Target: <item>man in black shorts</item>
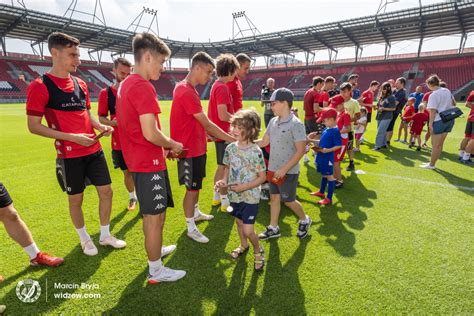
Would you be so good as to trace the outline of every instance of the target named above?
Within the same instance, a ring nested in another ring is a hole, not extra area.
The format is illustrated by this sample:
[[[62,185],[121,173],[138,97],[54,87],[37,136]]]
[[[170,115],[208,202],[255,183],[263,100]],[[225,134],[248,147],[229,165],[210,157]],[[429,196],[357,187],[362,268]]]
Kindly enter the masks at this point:
[[[316,132],[319,136],[321,134],[324,128],[324,125],[316,122],[319,115],[319,113],[322,109],[321,91],[324,84],[324,80],[321,76],[317,76],[313,78],[311,87],[305,92],[303,101],[304,105],[304,110],[305,114],[304,123],[305,127],[306,135]],[[309,162],[309,157],[308,159],[307,153],[309,149],[307,145],[305,151],[304,160],[305,164]]]
[[[99,121],[103,124],[115,128],[111,138],[112,156],[113,164],[115,169],[120,168],[124,175],[124,183],[129,195],[129,202],[127,207],[129,211],[135,210],[137,199],[131,173],[129,172],[122,153],[119,137],[119,128],[117,124],[116,113],[116,101],[117,93],[120,83],[130,74],[132,64],[126,59],[121,57],[114,60],[113,72],[115,76],[115,83],[108,87],[101,90],[99,94],[98,105],[98,111]]]
[[[407,98],[408,94],[405,88],[406,80],[404,77],[400,77],[395,81],[395,85],[396,89],[393,94],[396,99],[396,109],[393,113],[392,119],[387,129],[386,137],[387,139],[387,145],[390,145],[390,142],[393,135],[393,130],[397,119],[400,115],[404,107],[407,102]]]
[[[114,237],[110,232],[110,220],[112,205],[112,194],[111,181],[105,157],[97,138],[94,129],[107,136],[113,132],[113,128],[100,123],[90,114],[90,100],[86,83],[80,79],[69,74],[76,72],[80,62],[79,40],[64,33],[54,32],[48,38],[48,47],[51,54],[53,66],[49,72],[31,82],[27,91],[27,105],[28,127],[31,133],[54,139],[57,153],[56,168],[58,181],[61,187],[68,195],[70,216],[80,238],[81,246],[85,254],[91,256],[97,255],[98,251],[86,229],[82,210],[83,194],[86,185],[92,184],[96,187],[99,197],[100,233],[99,243],[117,248],[122,248],[126,246],[125,242]],[[42,124],[42,116],[45,116],[48,126]]]

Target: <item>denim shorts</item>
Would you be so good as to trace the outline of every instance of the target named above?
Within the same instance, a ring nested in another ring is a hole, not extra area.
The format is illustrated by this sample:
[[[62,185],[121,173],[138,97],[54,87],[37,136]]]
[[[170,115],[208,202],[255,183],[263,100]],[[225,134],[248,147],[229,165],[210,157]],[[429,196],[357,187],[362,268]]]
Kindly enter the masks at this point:
[[[433,134],[437,134],[448,133],[452,131],[455,121],[454,119],[447,122],[442,122],[444,121],[440,120],[433,122]]]

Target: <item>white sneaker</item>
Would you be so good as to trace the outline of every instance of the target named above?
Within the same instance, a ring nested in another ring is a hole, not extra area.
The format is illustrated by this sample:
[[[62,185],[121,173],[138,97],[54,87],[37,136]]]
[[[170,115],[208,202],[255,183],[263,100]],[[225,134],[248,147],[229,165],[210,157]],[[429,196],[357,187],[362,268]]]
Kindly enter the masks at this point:
[[[176,245],[168,245],[170,246],[165,246],[161,248],[161,258],[162,258],[170,254],[176,250]]]
[[[148,283],[151,284],[156,284],[162,282],[173,282],[178,280],[182,278],[186,275],[186,272],[182,270],[174,270],[163,266],[159,271],[157,274],[148,276]]]
[[[0,314],[3,314],[4,313],[6,309],[6,305],[0,305]]]
[[[88,240],[84,242],[81,242],[81,246],[85,255],[90,256],[94,256],[98,254],[98,250],[95,245],[91,239]]]
[[[209,221],[213,219],[214,217],[214,216],[209,214],[205,214],[200,212],[198,216],[194,217],[194,221],[196,222],[203,221]]]
[[[117,238],[111,235],[102,240],[100,240],[99,243],[100,245],[105,246],[111,246],[114,248],[118,249],[126,247],[126,245],[127,245],[125,241],[117,239]]]
[[[229,199],[221,199],[221,203],[220,210],[224,212],[227,212],[228,207],[230,206],[230,202]]]
[[[435,166],[430,165],[430,163],[424,163],[420,165],[421,168],[426,169],[432,170],[435,169]]]
[[[197,242],[202,243],[208,243],[209,241],[209,239],[205,236],[197,229],[196,229],[191,232],[188,231],[187,234],[188,237]]]

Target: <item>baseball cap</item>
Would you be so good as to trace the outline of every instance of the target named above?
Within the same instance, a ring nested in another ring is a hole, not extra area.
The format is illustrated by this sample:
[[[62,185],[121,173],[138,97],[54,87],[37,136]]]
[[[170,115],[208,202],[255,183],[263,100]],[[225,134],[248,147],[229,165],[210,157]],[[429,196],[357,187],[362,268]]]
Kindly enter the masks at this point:
[[[321,123],[324,119],[331,118],[336,118],[338,114],[336,110],[335,109],[330,107],[325,107],[319,114],[319,118],[317,119],[317,123]]]
[[[343,97],[340,95],[336,95],[330,99],[330,104],[329,106],[335,109],[338,105],[343,103],[345,102],[344,97]]]
[[[287,101],[290,106],[293,102],[294,96],[293,92],[289,89],[285,88],[280,88],[276,90],[272,93],[272,94],[269,101],[273,102],[274,101]]]

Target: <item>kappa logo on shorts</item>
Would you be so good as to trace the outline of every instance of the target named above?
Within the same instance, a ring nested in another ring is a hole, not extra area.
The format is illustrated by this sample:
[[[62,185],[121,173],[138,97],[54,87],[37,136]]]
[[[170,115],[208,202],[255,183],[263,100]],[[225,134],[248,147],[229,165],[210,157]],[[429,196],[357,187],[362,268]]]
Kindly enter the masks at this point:
[[[185,161],[184,164],[184,166],[188,167],[191,165],[187,164],[189,163]]]
[[[186,174],[185,178],[186,180],[190,180],[190,179]]]
[[[154,186],[152,190],[153,191],[160,190],[161,188],[161,186],[157,184],[155,185]]]
[[[190,174],[190,171],[187,169],[185,169],[184,173],[186,174]]]
[[[155,195],[154,200],[155,201],[156,200],[160,200],[165,198],[160,194],[157,195]]]
[[[162,203],[160,203],[156,205],[155,210],[157,209],[161,209],[165,207]]]
[[[151,181],[155,181],[163,179],[158,175],[160,174],[154,174],[151,180]]]

